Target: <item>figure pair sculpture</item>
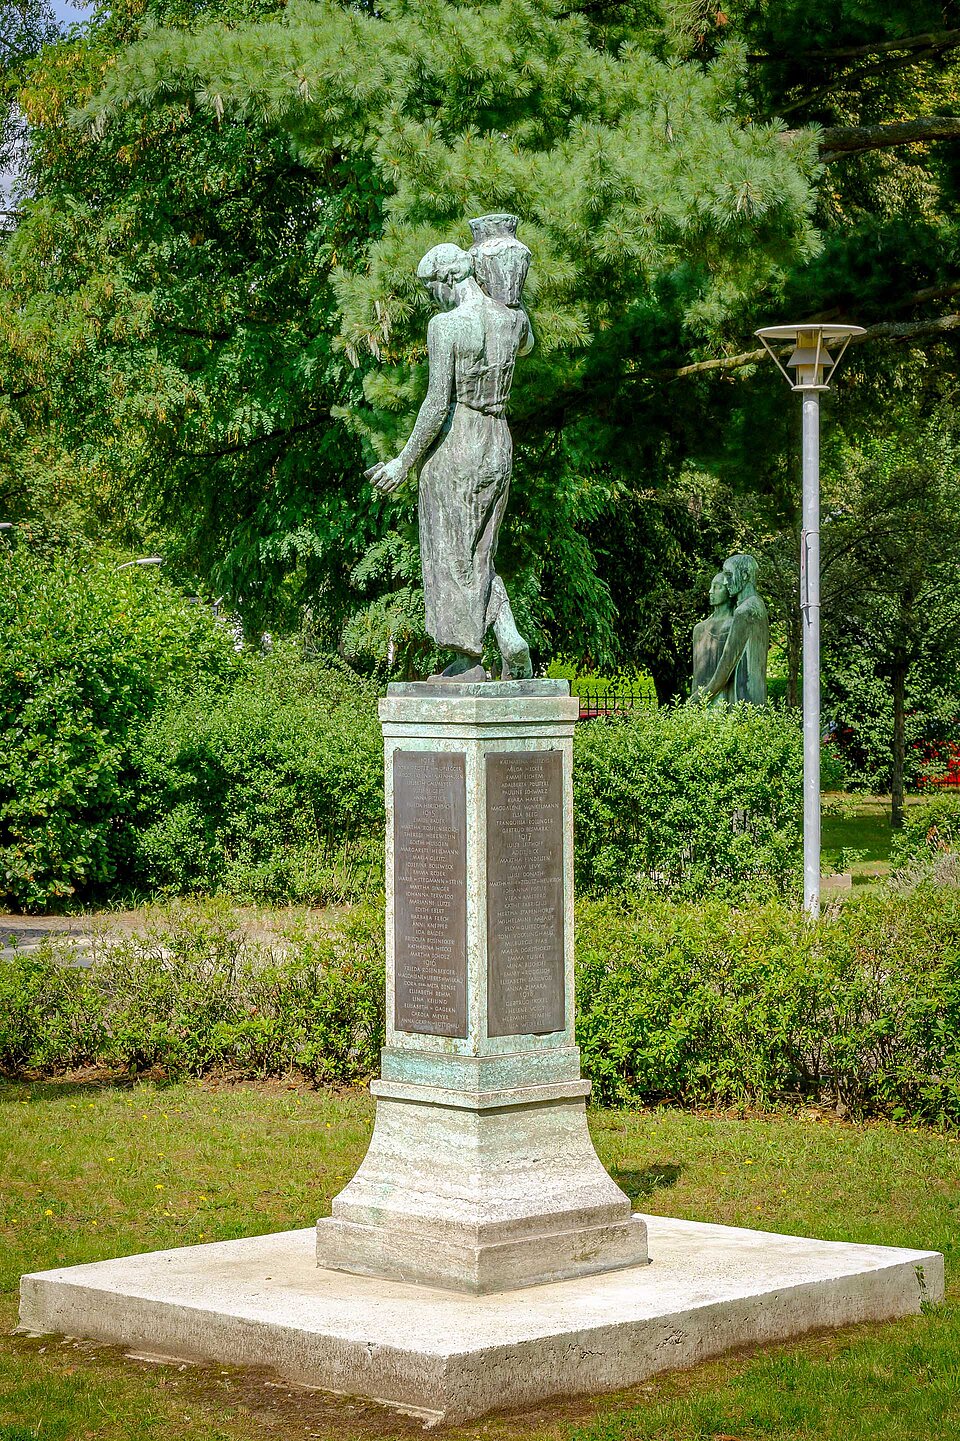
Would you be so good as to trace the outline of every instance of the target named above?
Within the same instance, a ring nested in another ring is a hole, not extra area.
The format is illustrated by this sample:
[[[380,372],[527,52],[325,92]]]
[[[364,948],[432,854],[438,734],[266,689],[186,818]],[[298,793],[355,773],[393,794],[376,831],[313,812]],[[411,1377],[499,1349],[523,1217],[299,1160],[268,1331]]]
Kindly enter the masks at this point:
[[[709,598],[714,611],[709,618],[697,624],[693,633],[693,695],[709,702],[732,705],[743,702],[763,707],[767,700],[767,662],[769,646],[769,622],[766,606],[756,590],[757,562],[751,555],[739,554],[728,558],[711,583]]]
[[[535,340],[521,297],[532,253],[516,237],[517,216],[496,213],[469,222],[475,242],[468,252],[453,244],[438,244],[422,258],[416,274],[442,310],[428,322],[429,389],[406,445],[395,459],[375,465],[365,475],[380,492],[392,493],[419,469],[419,530],[427,632],[439,646],[455,651],[455,658],[442,675],[463,680],[486,679],[481,660],[486,634],[492,628],[501,654],[503,679],[522,679],[532,675],[529,647],[517,628],[505,588],[494,567],[499,531],[508,500],[512,465],[512,441],[505,414],[517,357],[530,352]]]

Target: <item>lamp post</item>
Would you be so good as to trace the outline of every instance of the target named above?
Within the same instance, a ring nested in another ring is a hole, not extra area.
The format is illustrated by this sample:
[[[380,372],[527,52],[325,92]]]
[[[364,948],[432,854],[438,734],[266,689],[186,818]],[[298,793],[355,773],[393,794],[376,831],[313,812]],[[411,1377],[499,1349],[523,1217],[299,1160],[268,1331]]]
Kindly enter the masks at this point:
[[[802,397],[802,527],[800,561],[800,595],[802,630],[804,780],[804,909],[811,918],[820,915],[820,860],[821,838],[820,774],[821,719],[820,714],[820,524],[819,473],[820,393],[827,389],[852,337],[863,333],[862,326],[807,324],[766,327],[755,332],[787,381]],[[794,350],[784,364],[774,347],[777,342],[791,342]],[[838,348],[835,358],[828,349],[831,344]]]

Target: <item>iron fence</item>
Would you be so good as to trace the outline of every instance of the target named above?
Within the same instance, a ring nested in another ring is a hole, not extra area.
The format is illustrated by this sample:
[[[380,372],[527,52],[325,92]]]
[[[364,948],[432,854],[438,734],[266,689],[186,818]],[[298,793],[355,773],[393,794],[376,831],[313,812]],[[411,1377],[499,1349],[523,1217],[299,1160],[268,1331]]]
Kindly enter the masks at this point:
[[[649,691],[636,688],[610,688],[596,691],[581,690],[579,694],[579,720],[583,721],[600,717],[608,717],[630,713],[639,710],[657,708],[656,696]]]

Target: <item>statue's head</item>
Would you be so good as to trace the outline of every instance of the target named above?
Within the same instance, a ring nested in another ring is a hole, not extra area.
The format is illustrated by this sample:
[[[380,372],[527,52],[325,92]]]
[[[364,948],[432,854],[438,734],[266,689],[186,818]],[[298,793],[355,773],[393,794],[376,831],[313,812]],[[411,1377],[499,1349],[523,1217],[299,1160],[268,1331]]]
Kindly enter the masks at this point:
[[[714,576],[710,586],[709,595],[710,604],[715,607],[723,604],[731,599],[731,594],[729,578],[725,571],[721,570]]]
[[[747,586],[755,583],[758,572],[758,563],[754,557],[744,554],[738,554],[728,558],[724,563],[723,569],[728,578],[730,591],[733,596],[740,594]]]
[[[456,286],[474,275],[474,263],[470,254],[451,242],[434,246],[422,259],[418,266],[417,276],[434,299],[445,308],[451,308],[456,302]]]

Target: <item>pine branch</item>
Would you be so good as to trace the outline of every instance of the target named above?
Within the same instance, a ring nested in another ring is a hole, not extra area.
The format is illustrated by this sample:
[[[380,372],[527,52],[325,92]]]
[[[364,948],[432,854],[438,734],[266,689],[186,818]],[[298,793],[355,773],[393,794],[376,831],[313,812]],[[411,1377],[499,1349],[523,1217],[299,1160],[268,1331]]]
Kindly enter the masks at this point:
[[[950,282],[942,284],[926,287],[896,301],[891,308],[899,310],[908,308],[917,304],[921,304],[931,301],[938,301],[950,298],[960,293],[960,282]]]
[[[892,52],[927,51],[939,51],[960,47],[960,28],[936,32],[929,32],[894,40],[878,42],[860,46],[803,52],[790,56],[790,60],[805,63],[830,62],[844,62]],[[783,60],[783,56],[764,53],[750,53],[747,58],[751,63],[775,63]]]
[[[844,126],[826,127],[820,132],[821,163],[828,164],[847,156],[871,150],[891,148],[909,144],[960,139],[960,117],[934,115],[901,122],[895,122],[872,126]],[[787,131],[784,138],[796,138],[802,131]]]
[[[945,52],[937,50],[915,52],[905,56],[897,56],[838,73],[829,80],[779,108],[779,113],[783,116],[791,114],[830,95],[839,88],[854,89],[865,79],[874,75],[888,76],[896,71],[922,63],[926,60],[934,58]]]
[[[269,329],[276,329],[298,317],[279,313],[276,317],[266,318],[247,315],[236,316],[231,329],[215,331],[185,325],[172,320],[158,319],[157,326],[167,332],[207,341],[227,343],[237,339],[237,332],[244,327],[257,327]],[[305,339],[314,339],[316,335],[301,325],[301,331]]]
[[[960,328],[960,314],[955,313],[929,320],[913,322],[881,322],[865,329],[863,334],[851,336],[850,345],[858,345],[874,340],[907,340],[940,336]],[[669,372],[660,373],[663,379],[677,379],[688,375],[719,370],[732,370],[755,364],[766,356],[766,351],[761,348],[726,357],[719,357],[692,363]],[[785,347],[782,353],[787,356],[790,352],[790,347]]]
[[[327,410],[312,419],[282,430],[276,430],[249,440],[211,449],[184,450],[180,448],[174,452],[179,458],[210,460],[247,452],[270,442],[276,442],[282,446],[285,442],[301,434],[308,432],[329,421],[331,417]]]
[[[960,292],[960,280],[928,286],[888,303],[888,308],[892,310],[902,310],[933,301],[940,301],[952,298]],[[843,306],[834,306],[807,317],[810,323],[827,323],[840,320],[844,313]]]
[[[231,342],[235,337],[235,331],[218,331],[214,332],[186,326],[170,321],[160,320],[157,325],[165,331],[211,342]]]
[[[585,16],[608,10],[621,8],[630,2],[628,0],[585,0],[584,4],[574,5],[567,9],[556,13],[556,19],[565,19],[575,15]]]

